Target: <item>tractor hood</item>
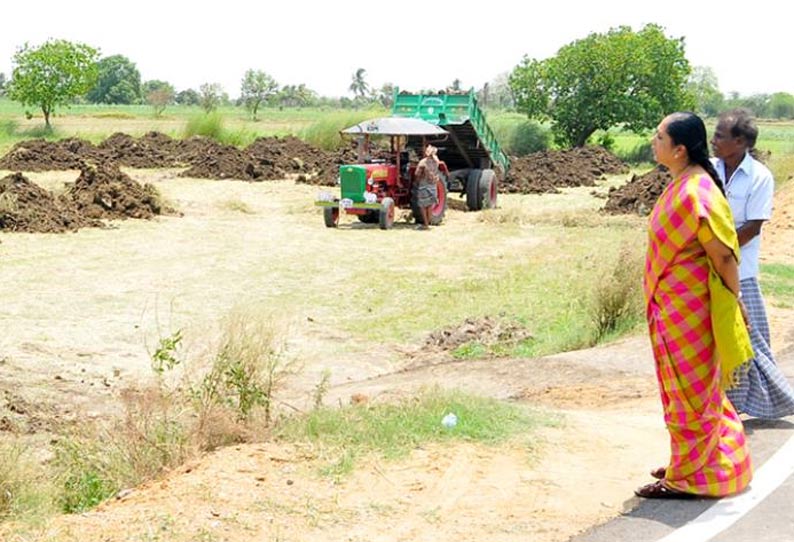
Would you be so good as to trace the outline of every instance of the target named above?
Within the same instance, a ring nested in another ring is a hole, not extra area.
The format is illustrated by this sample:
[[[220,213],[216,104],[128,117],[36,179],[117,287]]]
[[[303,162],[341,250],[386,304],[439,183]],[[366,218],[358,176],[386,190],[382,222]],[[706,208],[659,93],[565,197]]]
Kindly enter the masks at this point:
[[[343,134],[373,134],[389,136],[395,135],[418,136],[428,136],[445,135],[448,133],[443,129],[422,119],[399,117],[381,117],[361,122],[340,132]]]

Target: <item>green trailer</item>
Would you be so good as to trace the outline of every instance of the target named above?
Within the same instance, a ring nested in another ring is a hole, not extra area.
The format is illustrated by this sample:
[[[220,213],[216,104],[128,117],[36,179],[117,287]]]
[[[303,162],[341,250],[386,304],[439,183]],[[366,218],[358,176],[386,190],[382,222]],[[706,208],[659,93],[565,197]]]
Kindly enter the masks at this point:
[[[421,94],[402,92],[396,89],[391,115],[399,117],[418,118],[441,127],[449,134],[447,140],[438,146],[440,159],[445,162],[450,171],[448,182],[449,192],[457,191],[466,196],[467,207],[471,210],[496,207],[499,180],[505,178],[510,166],[509,158],[501,149],[492,130],[487,124],[484,113],[478,104],[474,91]]]

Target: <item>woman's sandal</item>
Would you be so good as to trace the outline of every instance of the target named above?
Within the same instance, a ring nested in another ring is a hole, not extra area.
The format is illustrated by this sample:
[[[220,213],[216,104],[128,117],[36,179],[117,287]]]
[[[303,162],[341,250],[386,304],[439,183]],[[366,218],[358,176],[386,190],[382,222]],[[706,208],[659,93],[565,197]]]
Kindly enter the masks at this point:
[[[653,469],[650,473],[650,475],[654,478],[658,480],[662,480],[665,478],[666,474],[666,468],[664,467],[657,467],[659,468]]]
[[[664,485],[663,481],[659,480],[659,481],[648,484],[635,490],[635,494],[640,497],[651,499],[692,499],[697,498],[697,495],[683,492],[669,488]]]

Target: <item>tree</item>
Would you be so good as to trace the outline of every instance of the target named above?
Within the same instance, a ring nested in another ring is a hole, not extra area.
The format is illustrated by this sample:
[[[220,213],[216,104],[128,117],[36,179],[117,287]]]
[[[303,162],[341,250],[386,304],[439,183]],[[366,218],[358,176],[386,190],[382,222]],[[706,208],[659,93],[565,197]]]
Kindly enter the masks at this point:
[[[377,94],[377,100],[386,108],[391,108],[393,104],[394,100],[394,96],[395,84],[387,82],[382,85]]]
[[[223,99],[223,91],[221,85],[217,83],[203,83],[199,89],[199,98],[201,107],[205,110],[206,113],[210,113],[216,109],[221,103]]]
[[[95,103],[118,104],[132,104],[139,103],[141,99],[141,77],[136,65],[129,59],[121,55],[114,55],[100,59],[97,66],[98,72],[97,82],[88,92],[86,97],[89,102]]]
[[[6,76],[4,73],[0,72],[0,97],[4,96],[5,95],[6,85],[7,85]]]
[[[783,92],[779,92],[771,95],[769,102],[769,117],[777,119],[794,119],[794,96],[791,94]]]
[[[153,107],[155,117],[161,116],[166,107],[170,104],[174,102],[175,94],[175,88],[169,83],[158,80],[151,80],[146,82],[141,86],[145,97],[145,103]]]
[[[716,116],[724,107],[725,99],[718,87],[718,80],[713,70],[708,67],[698,66],[693,68],[687,82],[687,88],[689,92],[693,97],[695,102],[695,110],[707,116]]]
[[[200,105],[200,95],[196,90],[192,89],[186,89],[177,93],[175,100],[178,104],[183,105]]]
[[[355,98],[364,99],[367,95],[369,91],[369,86],[365,79],[366,74],[366,70],[362,68],[358,68],[352,77],[352,81],[348,89],[354,94]]]
[[[16,52],[13,58],[14,68],[8,90],[9,97],[23,105],[39,107],[44,115],[46,128],[51,129],[50,117],[57,106],[68,105],[76,98],[83,95],[95,85],[98,73],[97,63],[98,51],[88,45],[61,40],[49,40],[42,45],[36,48],[26,44]]]
[[[261,104],[267,101],[277,93],[278,89],[278,85],[274,78],[263,71],[249,69],[245,74],[241,86],[241,98],[247,109],[251,111],[253,120],[257,120],[257,112]]]
[[[462,83],[460,79],[457,78],[453,80],[453,81],[449,88],[452,91],[458,92],[462,90]]]
[[[562,47],[555,57],[540,61],[526,57],[512,72],[509,81],[519,111],[539,120],[551,119],[555,140],[563,146],[583,146],[594,131],[622,124],[632,131],[638,132],[655,127],[664,115],[676,110],[691,108],[692,100],[685,88],[686,79],[690,72],[690,66],[684,55],[683,39],[666,38],[660,26],[649,24],[636,34],[628,27],[620,27],[603,34],[595,33]]]

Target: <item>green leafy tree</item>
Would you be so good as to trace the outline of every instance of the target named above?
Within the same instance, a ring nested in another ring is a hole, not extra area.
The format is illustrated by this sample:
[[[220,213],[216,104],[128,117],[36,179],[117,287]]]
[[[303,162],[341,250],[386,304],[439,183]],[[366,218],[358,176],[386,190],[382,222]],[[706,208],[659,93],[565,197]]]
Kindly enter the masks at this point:
[[[770,108],[771,96],[767,94],[756,94],[748,96],[741,96],[736,92],[731,92],[726,102],[726,108],[730,109],[735,108],[745,108],[750,110],[756,118],[766,118],[770,116],[769,113]]]
[[[649,24],[635,34],[629,27],[620,27],[603,34],[595,33],[562,47],[554,57],[541,61],[526,57],[511,73],[509,82],[515,98],[517,110],[537,120],[551,120],[555,141],[564,146],[583,146],[594,132],[622,124],[629,129],[638,132],[654,127],[664,115],[676,110],[692,108],[692,100],[685,87],[690,65],[684,55],[683,39],[666,38],[660,26]]]
[[[769,117],[777,119],[794,119],[794,96],[791,94],[783,92],[772,94],[769,101]]]
[[[247,109],[251,112],[253,120],[257,120],[257,113],[260,106],[267,101],[276,95],[278,91],[278,85],[274,78],[265,72],[260,70],[255,70],[249,69],[244,75],[241,86],[241,98]]]
[[[124,55],[114,55],[100,59],[97,66],[98,72],[97,82],[85,96],[89,102],[95,103],[118,104],[132,104],[139,103],[141,99],[141,76],[135,64]]]
[[[453,81],[449,88],[450,90],[458,92],[462,90],[462,83],[460,79],[457,78],[453,80]]]
[[[297,85],[286,85],[280,89],[275,99],[281,107],[304,107],[309,106],[317,102],[318,98],[316,93],[307,87],[304,83]]]
[[[355,98],[362,99],[368,95],[370,86],[366,81],[366,70],[363,68],[358,68],[353,75],[349,90],[354,94]]]
[[[693,68],[687,82],[687,89],[692,96],[695,102],[695,110],[707,116],[716,116],[720,111],[724,109],[725,99],[718,87],[718,80],[713,70],[708,67],[698,66]]]
[[[391,108],[393,104],[394,99],[394,95],[395,85],[388,82],[383,84],[379,90],[378,90],[376,99],[386,108]]]
[[[223,101],[224,94],[221,85],[217,83],[204,83],[199,87],[200,106],[208,113],[210,113],[219,107]]]
[[[196,90],[192,89],[185,89],[176,94],[176,102],[181,105],[200,105],[200,95]]]
[[[37,48],[26,44],[16,52],[13,58],[14,68],[8,90],[8,97],[27,106],[38,106],[43,113],[47,129],[51,128],[50,117],[56,107],[69,104],[76,98],[82,96],[95,85],[98,73],[97,63],[98,51],[88,45],[61,40],[49,40]]]

